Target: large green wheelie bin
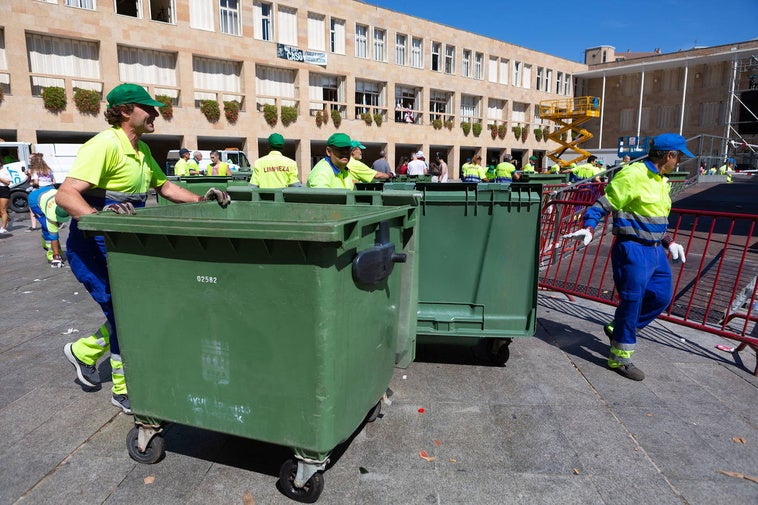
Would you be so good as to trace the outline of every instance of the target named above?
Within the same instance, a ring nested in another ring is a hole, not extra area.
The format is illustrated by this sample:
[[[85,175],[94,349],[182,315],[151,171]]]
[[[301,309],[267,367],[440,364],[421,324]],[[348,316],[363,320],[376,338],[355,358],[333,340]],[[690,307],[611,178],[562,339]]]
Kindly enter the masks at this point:
[[[290,447],[297,457],[281,466],[279,486],[288,497],[305,502],[315,502],[323,488],[323,473],[331,451],[377,411],[394,369],[403,278],[412,277],[416,265],[403,254],[416,231],[417,206],[348,205],[234,201],[226,210],[211,202],[139,209],[134,217],[103,213],[81,217],[79,228],[105,237],[114,307],[135,425],[126,439],[130,457],[146,464],[158,461],[165,451],[164,424],[173,422]]]
[[[504,365],[510,356],[508,346],[514,337],[534,336],[536,324],[539,234],[542,186],[537,184],[459,183],[415,183],[415,190],[421,193],[419,237],[419,273],[417,331],[418,343],[477,345],[483,355],[499,365]],[[383,191],[395,189],[394,183],[385,183]],[[399,188],[405,189],[405,182]]]
[[[171,182],[189,190],[195,194],[202,196],[212,187],[226,192],[230,187],[243,186],[249,185],[250,172],[244,172],[226,176],[169,176],[168,178]],[[174,203],[164,198],[157,197],[158,205],[174,205]]]

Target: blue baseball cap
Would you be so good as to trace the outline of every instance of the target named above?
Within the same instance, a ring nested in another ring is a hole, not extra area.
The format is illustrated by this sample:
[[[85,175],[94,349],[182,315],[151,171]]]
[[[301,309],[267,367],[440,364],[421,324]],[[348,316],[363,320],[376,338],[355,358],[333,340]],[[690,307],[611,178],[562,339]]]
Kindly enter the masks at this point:
[[[686,140],[683,136],[672,133],[664,133],[653,138],[651,145],[651,149],[662,151],[678,151],[689,157],[693,158],[696,156],[687,149]]]

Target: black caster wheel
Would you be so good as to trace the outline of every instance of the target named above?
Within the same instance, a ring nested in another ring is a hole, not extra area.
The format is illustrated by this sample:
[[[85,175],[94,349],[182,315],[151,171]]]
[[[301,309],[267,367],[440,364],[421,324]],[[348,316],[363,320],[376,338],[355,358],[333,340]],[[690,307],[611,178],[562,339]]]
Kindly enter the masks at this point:
[[[139,451],[138,446],[138,440],[139,428],[135,425],[128,433],[126,439],[127,449],[130,457],[137,462],[145,464],[153,464],[161,460],[165,456],[166,443],[164,438],[159,435],[153,437],[148,444],[144,453]]]
[[[501,367],[505,366],[510,356],[509,346],[506,344],[502,344],[497,350],[494,354],[492,358],[494,364]]]
[[[306,483],[304,487],[300,488],[296,487],[294,483],[297,472],[297,461],[290,459],[285,462],[280,469],[279,476],[278,486],[281,492],[289,498],[302,503],[315,503],[318,499],[324,488],[324,479],[322,471],[315,473]]]
[[[372,423],[373,422],[380,416],[381,412],[381,399],[371,410],[368,414],[366,418],[366,422],[368,423]]]

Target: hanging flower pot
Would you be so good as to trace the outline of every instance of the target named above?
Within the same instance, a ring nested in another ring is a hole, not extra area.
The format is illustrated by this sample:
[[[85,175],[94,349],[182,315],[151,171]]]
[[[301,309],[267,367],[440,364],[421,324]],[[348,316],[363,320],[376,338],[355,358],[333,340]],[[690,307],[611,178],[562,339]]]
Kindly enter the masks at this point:
[[[342,117],[339,110],[335,109],[331,109],[331,117],[332,121],[335,126],[335,128],[339,128],[340,125],[342,120]]]
[[[59,113],[66,109],[67,101],[64,87],[54,86],[42,88],[42,96],[44,107],[49,111],[55,113]]]
[[[479,137],[482,131],[482,124],[478,122],[471,124],[471,130],[473,134],[475,137]]]
[[[462,122],[461,125],[462,130],[465,136],[467,136],[471,130],[471,123],[469,122]]]
[[[228,122],[232,124],[236,123],[239,117],[240,107],[240,103],[235,100],[231,101],[224,101],[224,113],[226,118]]]
[[[173,117],[173,98],[167,95],[156,95],[155,99],[164,104],[158,107],[159,112],[164,120],[171,120]]]
[[[277,124],[278,120],[278,115],[276,106],[272,104],[264,104],[263,111],[264,119],[269,126],[273,127]]]
[[[294,106],[284,106],[284,104],[281,108],[281,120],[283,125],[287,126],[297,120],[297,108]]]
[[[78,88],[75,88],[74,93],[74,101],[77,108],[81,113],[96,116],[100,111],[101,96],[98,91]]]
[[[220,110],[218,102],[214,100],[202,100],[200,104],[200,109],[201,113],[205,116],[208,121],[212,123],[216,123],[220,118]]]
[[[375,113],[373,116],[374,122],[377,126],[378,127],[382,126],[383,118],[382,114],[378,113]]]

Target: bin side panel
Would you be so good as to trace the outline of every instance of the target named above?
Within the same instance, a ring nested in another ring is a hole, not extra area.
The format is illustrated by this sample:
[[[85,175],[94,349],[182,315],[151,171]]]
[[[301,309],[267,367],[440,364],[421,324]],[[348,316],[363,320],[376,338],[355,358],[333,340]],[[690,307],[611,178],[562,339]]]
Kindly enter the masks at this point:
[[[428,193],[422,205],[423,212],[419,229],[423,252],[419,268],[419,310],[417,331],[419,336],[495,337],[500,338],[530,336],[534,334],[536,318],[537,252],[540,211],[538,192],[527,189],[508,193],[502,190],[478,191],[476,200],[462,192]]]
[[[395,338],[400,276],[392,275],[383,289],[359,290],[353,282],[350,264],[355,251],[315,242],[216,239],[109,233],[109,269],[130,397],[136,414],[293,447],[315,456],[325,454],[350,435],[388,386],[395,358]],[[359,248],[373,245],[374,235],[367,229]],[[399,230],[393,230],[395,240],[399,240]]]

